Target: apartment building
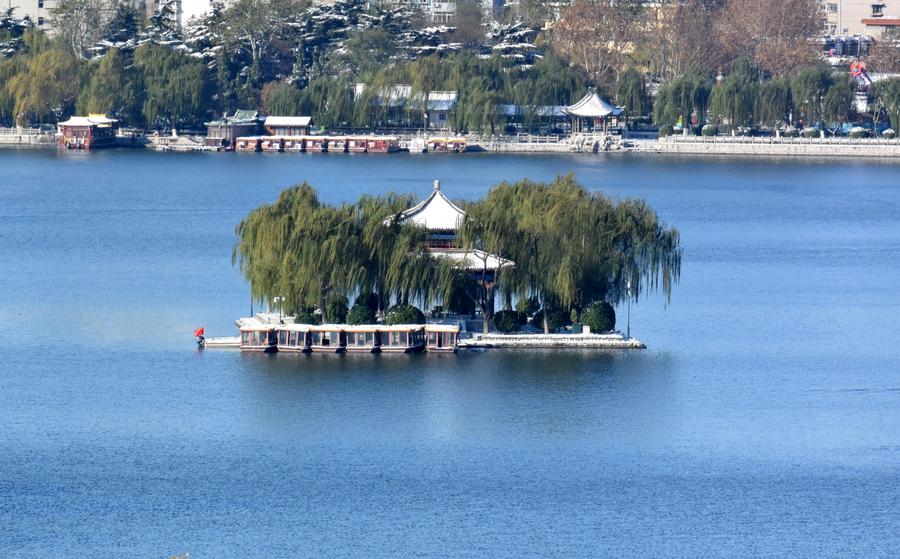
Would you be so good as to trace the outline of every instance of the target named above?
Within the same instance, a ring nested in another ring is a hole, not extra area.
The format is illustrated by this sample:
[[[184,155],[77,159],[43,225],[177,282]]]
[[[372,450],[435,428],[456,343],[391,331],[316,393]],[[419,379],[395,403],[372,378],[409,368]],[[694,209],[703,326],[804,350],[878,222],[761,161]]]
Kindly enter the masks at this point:
[[[900,0],[877,1],[869,0],[824,0],[822,3],[825,16],[825,33],[829,35],[868,35],[877,39],[888,29],[900,28]]]
[[[20,18],[28,17],[39,27],[48,27],[51,14],[51,10],[56,6],[56,0],[3,0],[1,5],[4,10],[12,9],[13,17]]]

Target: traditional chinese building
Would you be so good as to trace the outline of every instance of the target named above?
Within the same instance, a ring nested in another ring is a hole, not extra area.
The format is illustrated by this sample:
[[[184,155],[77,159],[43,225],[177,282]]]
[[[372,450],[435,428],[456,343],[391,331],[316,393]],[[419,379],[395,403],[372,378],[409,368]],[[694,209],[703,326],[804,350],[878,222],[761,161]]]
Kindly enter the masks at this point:
[[[611,124],[614,126],[618,124],[618,120],[625,109],[616,106],[601,98],[595,91],[591,91],[575,104],[563,108],[563,112],[572,118],[572,133],[596,131],[606,132]]]
[[[446,197],[441,190],[440,181],[435,180],[432,193],[425,200],[401,213],[398,218],[401,223],[410,223],[425,228],[428,232],[428,248],[435,256],[453,259],[456,268],[468,270],[479,281],[493,282],[498,270],[515,264],[511,261],[478,249],[464,249],[457,235],[464,222],[466,213]]]
[[[220,119],[206,123],[207,129],[206,145],[233,149],[236,139],[240,137],[255,136],[261,133],[264,120],[256,110],[238,110],[231,116],[225,116]]]
[[[310,134],[311,124],[312,118],[308,116],[269,116],[265,118],[264,125],[266,132],[271,135],[278,136],[302,136]]]
[[[58,124],[60,141],[60,145],[70,149],[94,149],[106,147],[113,147],[117,144],[116,135],[118,120],[109,118],[104,115],[96,114],[85,116],[73,116],[66,121]]]

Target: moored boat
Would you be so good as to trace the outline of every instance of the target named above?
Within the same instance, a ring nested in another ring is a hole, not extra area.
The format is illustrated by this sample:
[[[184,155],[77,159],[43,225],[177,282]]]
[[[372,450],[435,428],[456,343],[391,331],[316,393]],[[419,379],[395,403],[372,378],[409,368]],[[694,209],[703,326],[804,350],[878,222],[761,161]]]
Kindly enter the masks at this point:
[[[456,352],[459,336],[461,329],[458,324],[425,324],[426,344],[426,350],[429,352],[442,352],[451,353]]]
[[[306,324],[286,324],[277,327],[277,350],[280,352],[310,352],[311,348],[310,337],[311,339],[310,330],[311,326]]]
[[[346,340],[346,351],[356,353],[376,353],[381,351],[381,335],[380,326],[376,325],[356,325],[354,326],[346,326],[344,329]]]
[[[344,331],[345,326],[332,324],[310,326],[309,330],[310,342],[310,348],[312,352],[325,352],[330,353],[343,352],[346,347],[346,335]]]
[[[382,326],[379,328],[381,335],[381,351],[385,353],[410,353],[425,350],[425,325],[392,325],[390,326]]]
[[[253,320],[249,320],[240,326],[240,347],[241,351],[270,352],[277,351],[277,339],[274,325]]]

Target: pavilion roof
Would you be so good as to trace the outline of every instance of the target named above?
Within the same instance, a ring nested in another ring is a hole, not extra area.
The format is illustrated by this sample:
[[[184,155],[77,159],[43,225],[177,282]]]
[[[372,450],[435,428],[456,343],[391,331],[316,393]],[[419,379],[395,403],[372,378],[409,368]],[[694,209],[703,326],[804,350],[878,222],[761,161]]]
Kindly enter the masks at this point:
[[[442,231],[457,230],[461,225],[466,215],[464,211],[450,201],[440,190],[440,181],[435,181],[434,190],[425,200],[399,214],[398,219],[402,222],[409,222],[431,231]]]
[[[624,109],[616,106],[601,98],[595,91],[591,91],[580,100],[574,104],[564,108],[562,111],[571,116],[586,118],[600,118],[610,116],[617,116],[621,115]]]
[[[476,249],[471,250],[457,249],[432,249],[432,254],[438,257],[442,257],[452,259],[456,268],[463,269],[470,271],[496,271],[506,267],[514,266],[513,261]]]
[[[118,122],[118,120],[109,118],[104,115],[98,115],[92,114],[88,116],[72,116],[67,121],[61,122],[57,125],[62,126],[110,126]]]

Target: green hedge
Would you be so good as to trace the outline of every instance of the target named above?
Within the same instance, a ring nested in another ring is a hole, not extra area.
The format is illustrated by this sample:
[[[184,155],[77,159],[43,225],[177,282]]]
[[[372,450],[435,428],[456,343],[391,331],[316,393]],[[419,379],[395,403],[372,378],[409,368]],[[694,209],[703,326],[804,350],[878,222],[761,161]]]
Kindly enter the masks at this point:
[[[422,311],[411,305],[398,305],[388,309],[385,319],[387,325],[404,324],[425,324],[425,317]]]
[[[493,319],[495,328],[502,333],[508,334],[517,332],[524,323],[523,320],[524,315],[512,310],[504,310],[496,313]]]
[[[348,324],[353,325],[374,324],[376,321],[376,312],[366,305],[359,302],[356,302],[348,313],[346,319]]]
[[[718,135],[718,130],[716,126],[709,124],[706,125],[701,128],[701,135],[705,137],[710,137]]]
[[[818,130],[814,128],[806,128],[803,132],[803,137],[811,139],[812,138],[816,138],[820,137],[820,134]]]
[[[567,325],[571,324],[570,315],[569,313],[561,309],[551,309],[548,314],[548,323],[550,331],[555,331]],[[541,329],[543,328],[543,317],[544,313],[542,309],[534,315],[532,319],[532,325]]]
[[[581,322],[590,327],[592,333],[601,333],[614,330],[616,325],[616,317],[615,310],[609,302],[601,301],[592,304],[583,311],[581,315]]]
[[[663,137],[670,136],[674,134],[674,128],[670,125],[666,125],[659,128],[659,137]]]
[[[319,324],[321,321],[320,316],[315,315],[310,311],[305,309],[299,311],[294,314],[294,319],[295,323],[302,324]]]

